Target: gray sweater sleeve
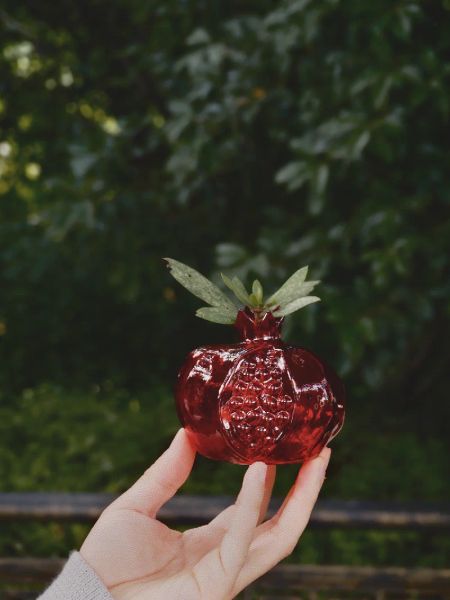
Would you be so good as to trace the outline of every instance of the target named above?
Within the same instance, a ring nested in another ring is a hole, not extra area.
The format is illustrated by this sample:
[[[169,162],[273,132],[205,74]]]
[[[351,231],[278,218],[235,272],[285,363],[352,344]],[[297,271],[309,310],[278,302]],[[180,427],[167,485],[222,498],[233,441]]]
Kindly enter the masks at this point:
[[[103,583],[91,567],[86,563],[78,552],[72,552],[62,571],[44,593],[38,597],[38,600],[114,600]]]

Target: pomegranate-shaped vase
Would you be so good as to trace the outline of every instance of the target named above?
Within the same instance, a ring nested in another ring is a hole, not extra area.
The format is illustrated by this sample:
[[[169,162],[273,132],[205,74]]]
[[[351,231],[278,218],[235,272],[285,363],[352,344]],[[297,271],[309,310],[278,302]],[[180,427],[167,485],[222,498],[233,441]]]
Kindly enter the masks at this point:
[[[283,287],[263,303],[262,286],[256,281],[249,295],[237,277],[231,280],[224,276],[224,280],[244,306],[235,306],[217,287],[191,268],[171,259],[166,259],[175,278],[192,292],[212,305],[197,312],[198,316],[217,322],[234,324],[241,337],[240,343],[228,345],[213,345],[197,348],[189,354],[179,373],[176,389],[176,404],[179,417],[197,451],[207,457],[239,464],[250,464],[258,460],[270,464],[298,463],[313,457],[341,430],[344,418],[344,388],[337,375],[314,354],[302,348],[285,344],[280,337],[284,316],[319,299],[306,294],[319,282],[305,282],[307,267],[297,271]]]

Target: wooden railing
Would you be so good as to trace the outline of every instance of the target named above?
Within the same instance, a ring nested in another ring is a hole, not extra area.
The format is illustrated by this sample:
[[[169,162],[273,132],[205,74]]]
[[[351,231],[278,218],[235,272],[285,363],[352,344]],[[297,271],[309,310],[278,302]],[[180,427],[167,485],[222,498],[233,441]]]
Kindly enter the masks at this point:
[[[333,592],[332,598],[369,597],[379,600],[385,599],[389,596],[438,600],[450,599],[450,569],[407,568],[395,567],[364,567],[333,565],[327,566],[282,564],[263,577],[244,594],[246,598],[270,599],[307,597],[311,599],[322,597],[318,592]],[[311,526],[324,528],[395,529],[428,531],[431,535],[450,531],[450,506],[417,504],[399,505],[388,503],[325,500],[318,502],[311,519]],[[29,520],[47,522],[93,522],[105,507],[114,497],[108,494],[19,493],[0,494],[0,520],[7,521]],[[26,557],[16,558],[0,557],[0,583],[3,587],[3,595],[0,587],[0,598],[32,598],[37,594],[8,587],[19,584],[46,585],[60,569],[63,563],[63,559]],[[200,525],[207,522],[232,502],[231,498],[221,497],[186,496],[181,495],[171,500],[159,513],[159,519],[172,526]],[[274,513],[280,502],[275,501],[270,505],[269,516]]]

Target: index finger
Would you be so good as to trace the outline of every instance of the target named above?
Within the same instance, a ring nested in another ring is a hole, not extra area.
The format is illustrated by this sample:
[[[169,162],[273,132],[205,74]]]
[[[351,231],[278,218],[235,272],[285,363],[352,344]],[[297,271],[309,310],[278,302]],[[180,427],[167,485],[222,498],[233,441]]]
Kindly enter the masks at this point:
[[[189,442],[185,429],[180,429],[175,436],[169,447],[145,472],[132,486],[113,503],[110,507],[134,510],[154,517],[163,504],[171,498],[186,480],[191,472],[195,457],[195,451]]]

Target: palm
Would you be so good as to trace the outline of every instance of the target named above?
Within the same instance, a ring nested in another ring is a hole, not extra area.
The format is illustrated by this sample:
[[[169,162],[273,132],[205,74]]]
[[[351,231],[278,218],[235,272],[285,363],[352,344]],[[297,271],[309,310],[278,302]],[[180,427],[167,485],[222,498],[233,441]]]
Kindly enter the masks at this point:
[[[182,429],[171,446],[137,483],[105,510],[84,543],[81,552],[85,559],[101,577],[115,599],[147,600],[151,599],[220,600],[231,598],[252,581],[290,553],[306,524],[323,480],[323,475],[328,456],[324,454],[325,461],[315,459],[316,465],[302,470],[297,485],[293,487],[283,506],[274,518],[262,524],[274,481],[275,468],[258,463],[248,469],[237,502],[226,509],[207,525],[181,533],[171,529],[156,519],[156,513],[186,479],[190,472],[195,455]]]
[[[120,548],[117,553],[117,565],[112,571],[110,580],[106,582],[109,587],[120,593],[120,598],[127,598],[133,587],[132,598],[175,598],[179,597],[198,599],[198,584],[195,573],[195,566],[220,541],[226,529],[209,525],[181,533],[171,529],[157,520],[132,510],[123,509],[106,516],[105,527],[109,530],[112,525],[115,529],[118,542],[123,542],[115,548]],[[140,581],[141,590],[136,594],[135,584],[130,582]],[[123,559],[124,555],[128,557],[125,565]],[[123,545],[124,539],[130,542]]]

